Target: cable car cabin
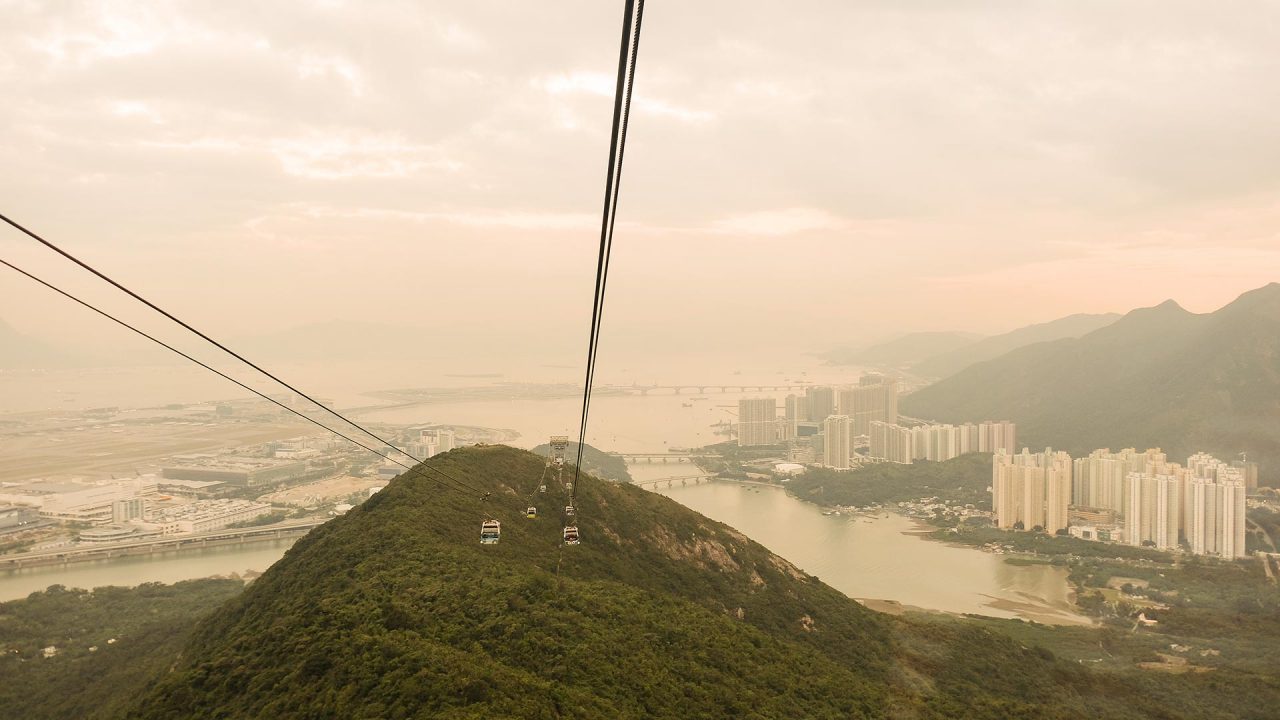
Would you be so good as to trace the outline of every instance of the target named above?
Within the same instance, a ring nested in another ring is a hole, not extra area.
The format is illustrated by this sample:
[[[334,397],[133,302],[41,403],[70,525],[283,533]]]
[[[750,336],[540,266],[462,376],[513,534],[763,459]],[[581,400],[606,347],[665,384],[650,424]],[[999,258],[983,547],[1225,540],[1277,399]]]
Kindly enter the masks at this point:
[[[573,505],[566,505],[564,509],[564,513],[568,516],[574,516],[576,511]]]
[[[480,544],[496,544],[499,542],[501,530],[499,521],[495,520],[487,520],[482,523],[481,537]]]
[[[564,545],[579,545],[580,541],[578,529],[576,525],[564,527],[563,534]]]
[[[547,491],[547,485],[545,484],[541,484],[538,489],[538,492],[542,493],[546,493]]]
[[[537,508],[532,506],[527,508],[526,517],[530,519],[535,519],[537,516]]]

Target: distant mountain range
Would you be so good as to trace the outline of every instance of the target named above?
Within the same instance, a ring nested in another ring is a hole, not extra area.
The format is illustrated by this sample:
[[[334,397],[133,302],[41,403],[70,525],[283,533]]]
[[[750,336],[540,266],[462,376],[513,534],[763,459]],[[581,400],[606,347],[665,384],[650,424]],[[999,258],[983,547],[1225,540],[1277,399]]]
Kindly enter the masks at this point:
[[[992,359],[1018,348],[1037,343],[1067,338],[1076,338],[1111,324],[1122,316],[1116,313],[1100,314],[1076,314],[1048,322],[1027,326],[1004,334],[984,338],[957,348],[932,355],[911,366],[912,373],[925,377],[946,377],[978,362]]]
[[[848,348],[832,351],[824,356],[831,365],[858,365],[900,368],[932,356],[957,350],[981,339],[983,335],[960,332],[918,332],[904,335],[885,342],[861,348]]]
[[[10,325],[0,319],[0,369],[17,370],[56,368],[76,366],[83,364],[84,358],[77,353],[20,333]]]
[[[1050,445],[1079,455],[1101,447],[1162,447],[1176,459],[1202,449],[1229,460],[1246,451],[1266,468],[1280,468],[1280,284],[1274,283],[1246,293],[1214,313],[1192,314],[1171,300],[1154,307],[1135,310],[1113,323],[1082,336],[1029,345],[984,362],[980,362],[902,399],[901,410],[912,416],[947,421],[1006,419],[1019,423],[1019,444],[1036,447]]]

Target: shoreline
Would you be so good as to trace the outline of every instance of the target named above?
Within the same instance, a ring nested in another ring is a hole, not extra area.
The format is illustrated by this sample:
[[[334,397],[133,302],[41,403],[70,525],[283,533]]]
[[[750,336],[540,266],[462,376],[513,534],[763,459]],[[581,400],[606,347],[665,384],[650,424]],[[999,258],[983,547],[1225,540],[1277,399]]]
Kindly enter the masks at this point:
[[[983,595],[988,601],[987,606],[993,609],[1014,614],[1019,620],[1053,626],[1099,627],[1098,621],[1082,612],[1078,604],[1079,589],[1067,579],[1067,601],[1071,609],[1057,608],[1045,601],[1040,603]],[[891,513],[909,521],[911,528],[900,533],[960,549],[974,550],[990,554],[996,554],[982,547],[953,541],[937,536],[937,531],[945,528],[935,525],[927,520],[886,506],[871,510],[851,510],[842,506],[831,506],[809,501],[788,492],[791,497],[843,517],[863,517],[873,519],[881,519]],[[958,613],[909,605],[893,600],[878,598],[853,598],[873,610],[895,615],[916,612],[962,617],[973,615],[1002,619],[995,616],[978,613]],[[1017,557],[1035,558],[1035,555],[1017,554],[1004,556],[1002,562]]]

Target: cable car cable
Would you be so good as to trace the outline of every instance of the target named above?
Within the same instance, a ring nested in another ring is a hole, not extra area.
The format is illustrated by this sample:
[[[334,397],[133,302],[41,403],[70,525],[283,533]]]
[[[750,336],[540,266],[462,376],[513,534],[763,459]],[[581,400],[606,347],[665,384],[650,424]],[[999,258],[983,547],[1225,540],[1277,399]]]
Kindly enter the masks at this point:
[[[624,11],[623,31],[621,39],[610,148],[595,289],[580,428],[579,444],[573,482],[570,488],[570,507],[574,507],[588,422],[591,396],[611,251],[627,128],[629,117],[644,0],[627,0]]]
[[[411,472],[416,472],[426,477],[416,466],[407,465],[387,454],[382,453],[288,406],[258,390],[240,381],[125,321],[9,262],[0,258],[1,264],[83,306],[129,330],[227,380],[263,399],[351,443],[400,466]],[[434,468],[429,468],[456,484],[458,489],[471,493],[475,489]]]
[[[380,443],[399,452],[403,452],[388,441],[349,419],[228,347],[123,285],[87,263],[8,217],[0,212],[0,220],[40,243],[179,325],[310,402],[322,410],[349,424]],[[404,453],[416,462],[421,463],[420,459]],[[456,483],[465,484],[451,477]]]

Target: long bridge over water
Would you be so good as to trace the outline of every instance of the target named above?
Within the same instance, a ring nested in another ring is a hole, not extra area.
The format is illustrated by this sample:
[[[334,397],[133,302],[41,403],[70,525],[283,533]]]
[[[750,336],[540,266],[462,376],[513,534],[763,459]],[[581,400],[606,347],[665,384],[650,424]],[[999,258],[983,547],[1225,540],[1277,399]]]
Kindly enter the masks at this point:
[[[682,486],[692,484],[696,485],[705,482],[710,482],[715,479],[713,475],[704,473],[700,474],[638,480],[631,481],[631,484],[641,487],[646,487],[655,488],[662,486],[670,487],[677,482]]]
[[[697,456],[689,453],[671,453],[658,452],[654,453],[609,453],[610,455],[623,459],[627,464],[648,463],[692,463]]]

